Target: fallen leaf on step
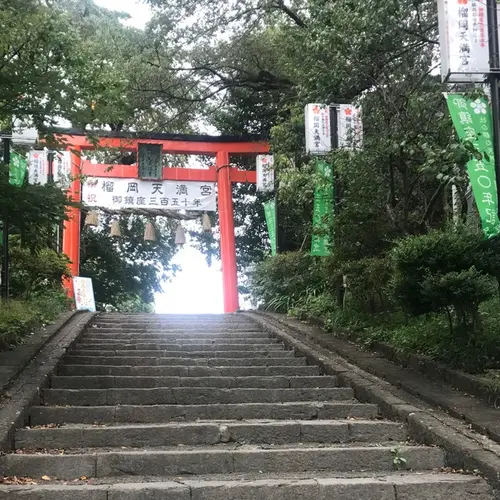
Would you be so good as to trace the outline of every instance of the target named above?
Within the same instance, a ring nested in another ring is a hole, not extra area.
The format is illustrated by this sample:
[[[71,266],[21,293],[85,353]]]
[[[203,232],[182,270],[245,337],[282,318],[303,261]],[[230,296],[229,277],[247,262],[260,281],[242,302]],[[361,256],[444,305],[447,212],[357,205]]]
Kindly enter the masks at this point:
[[[41,477],[42,480],[47,481],[51,481],[51,477],[47,475],[45,475]]]

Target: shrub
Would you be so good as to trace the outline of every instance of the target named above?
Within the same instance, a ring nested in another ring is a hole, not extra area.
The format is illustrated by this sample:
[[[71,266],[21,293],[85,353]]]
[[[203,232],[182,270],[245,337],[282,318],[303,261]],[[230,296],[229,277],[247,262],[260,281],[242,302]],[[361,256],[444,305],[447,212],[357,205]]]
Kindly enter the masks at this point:
[[[22,247],[14,242],[10,249],[10,268],[11,272],[10,287],[12,296],[18,298],[26,300],[35,295],[39,295],[48,289],[53,290],[61,289],[61,280],[63,276],[69,276],[68,266],[69,262],[68,258],[64,255],[47,248],[34,252],[27,248]]]
[[[412,236],[399,241],[392,252],[394,271],[393,283],[395,296],[406,312],[415,315],[424,314],[436,310],[436,303],[432,297],[430,276],[442,276],[448,273],[459,273],[474,268],[478,270],[485,266],[488,259],[487,253],[483,249],[482,244],[483,238],[481,234],[472,232],[451,230],[449,231],[434,231],[422,236]],[[454,279],[450,277],[449,282],[454,281],[457,286],[457,275]],[[470,281],[470,276],[464,276],[465,281]],[[427,279],[427,287],[423,287]]]
[[[392,276],[392,265],[390,260],[381,256],[380,258],[367,258],[355,261],[346,262],[342,267],[342,272],[346,276],[347,282],[346,294],[349,307],[357,310],[363,313],[378,313],[391,309],[391,295],[388,285]]]
[[[327,290],[326,274],[324,261],[301,252],[292,252],[277,255],[269,258],[255,266],[249,276],[249,288],[254,301],[268,309],[280,312],[287,312],[299,302],[309,296],[316,296]]]
[[[69,309],[69,300],[61,289],[47,289],[43,294],[35,295],[31,297],[28,301],[13,300],[8,303],[4,303],[0,304],[0,350],[6,350],[22,342],[25,337],[33,333],[33,331],[41,326],[54,320],[63,311]]]

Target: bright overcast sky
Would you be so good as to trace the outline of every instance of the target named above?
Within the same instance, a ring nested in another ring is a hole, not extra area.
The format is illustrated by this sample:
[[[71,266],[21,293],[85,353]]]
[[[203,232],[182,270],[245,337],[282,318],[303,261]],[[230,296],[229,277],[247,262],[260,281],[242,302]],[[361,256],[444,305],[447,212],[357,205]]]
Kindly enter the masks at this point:
[[[140,1],[132,0],[94,0],[96,4],[111,10],[115,10],[129,13],[132,17],[126,24],[139,28],[143,28],[149,20],[151,16],[151,10],[146,4]]]
[[[172,282],[163,284],[164,293],[156,295],[156,313],[179,313],[183,314],[196,313],[223,313],[222,279],[220,262],[215,262],[211,268],[207,266],[204,256],[193,248],[186,245],[174,258],[173,263],[181,266],[182,270]],[[151,17],[151,9],[142,2],[134,0],[94,0],[96,4],[109,9],[129,13],[132,17],[126,24],[142,29]]]

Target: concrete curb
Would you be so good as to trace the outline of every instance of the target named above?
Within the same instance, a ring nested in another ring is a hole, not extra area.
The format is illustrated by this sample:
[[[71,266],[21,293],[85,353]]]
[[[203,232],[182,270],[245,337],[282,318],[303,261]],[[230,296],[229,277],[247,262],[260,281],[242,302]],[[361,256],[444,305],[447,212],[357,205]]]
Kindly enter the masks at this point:
[[[61,313],[55,322],[45,327],[38,330],[24,343],[8,351],[0,352],[0,394],[4,394],[5,391],[15,380],[24,369],[37,355],[40,351],[59,331],[63,327],[70,322],[77,311]]]
[[[335,353],[319,346],[309,338],[307,332],[300,332],[298,327],[293,327],[278,321],[269,314],[251,312],[242,314],[254,321],[304,357],[311,363],[318,364],[326,374],[338,376],[340,383],[353,388],[357,399],[362,402],[378,404],[384,418],[400,420],[407,423],[411,439],[423,444],[438,446],[445,450],[447,465],[456,469],[481,472],[496,490],[500,490],[500,456],[487,446],[486,440],[474,440],[457,428],[446,424],[430,412],[422,409],[397,396],[391,391],[392,385],[346,361]],[[496,445],[492,443],[491,449]]]
[[[61,358],[80,335],[93,318],[96,313],[75,313],[65,321],[63,321],[41,347],[36,354],[31,357],[31,361],[23,368],[4,394],[7,400],[0,409],[0,452],[10,452],[14,446],[14,428],[23,427],[28,418],[31,405],[40,403],[40,397],[41,389],[47,385],[50,376],[56,367]]]

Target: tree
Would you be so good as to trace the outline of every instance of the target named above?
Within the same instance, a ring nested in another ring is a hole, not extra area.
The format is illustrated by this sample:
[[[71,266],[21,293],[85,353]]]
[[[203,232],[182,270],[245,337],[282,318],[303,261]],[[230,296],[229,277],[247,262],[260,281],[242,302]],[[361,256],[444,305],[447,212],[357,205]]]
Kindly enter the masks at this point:
[[[132,216],[121,215],[119,219],[122,237],[118,238],[110,236],[107,231],[114,216],[108,214],[103,217],[98,228],[94,229],[87,228],[82,232],[81,255],[81,274],[93,279],[95,298],[100,307],[112,306],[118,308],[128,301],[137,307],[137,303],[150,304],[154,302],[154,294],[161,291],[161,282],[170,278],[177,268],[169,264],[176,251],[171,223],[159,220],[156,223],[158,242],[144,242],[144,230],[146,219],[142,216]]]

